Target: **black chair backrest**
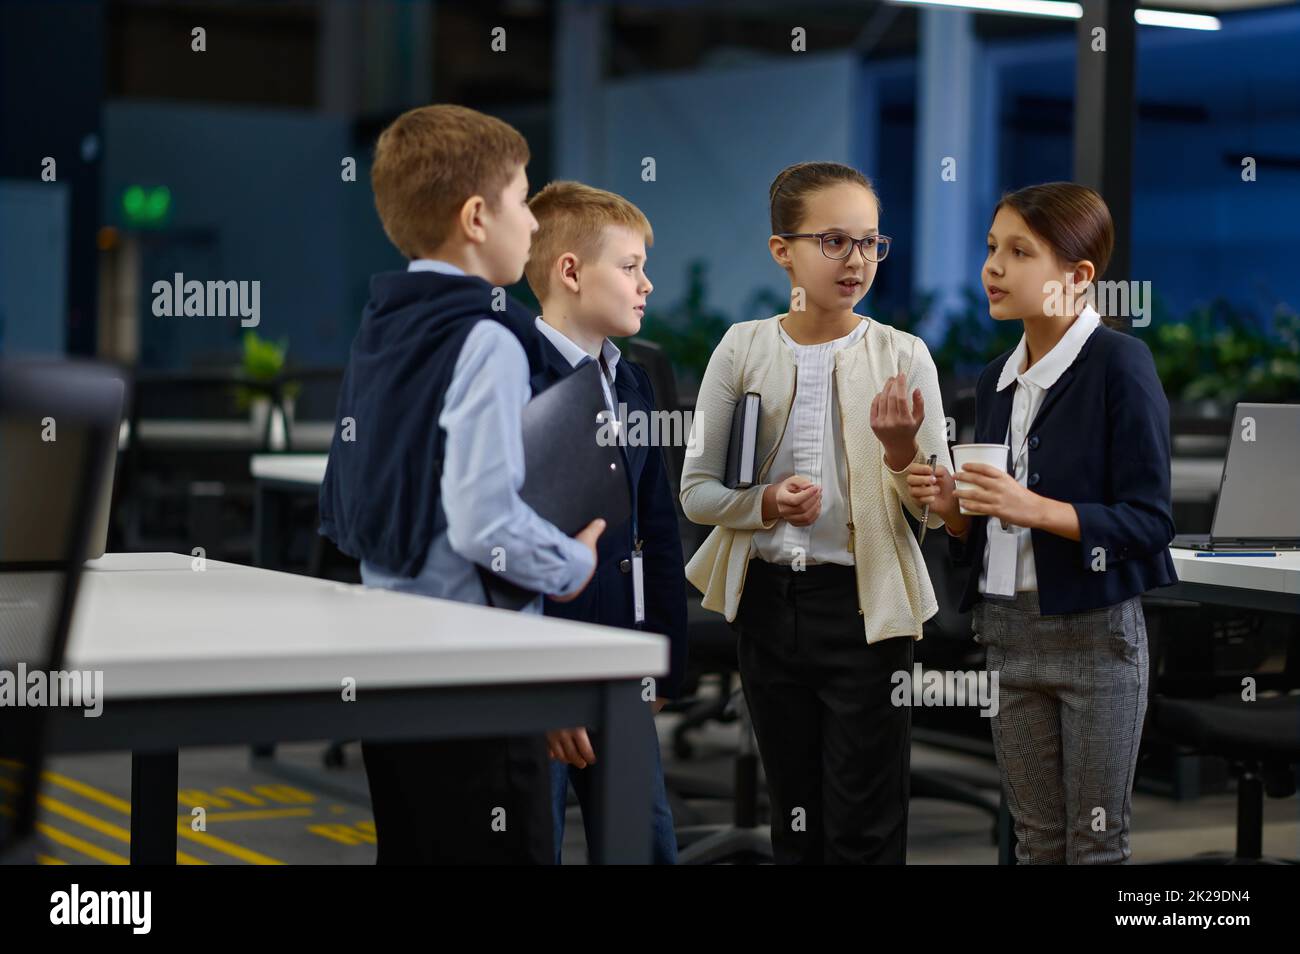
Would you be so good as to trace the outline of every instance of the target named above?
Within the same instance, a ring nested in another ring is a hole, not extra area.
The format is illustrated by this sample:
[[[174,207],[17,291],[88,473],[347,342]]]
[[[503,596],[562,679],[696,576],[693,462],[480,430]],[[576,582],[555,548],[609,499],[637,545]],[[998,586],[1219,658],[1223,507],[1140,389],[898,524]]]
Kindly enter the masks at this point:
[[[132,418],[174,420],[222,420],[247,421],[250,416],[248,408],[241,404],[241,387],[249,399],[261,395],[274,396],[274,382],[254,382],[233,371],[205,371],[171,372],[139,371],[135,377],[132,410]]]
[[[121,375],[106,366],[79,362],[0,362],[0,668],[11,681],[12,692],[27,691],[18,668],[49,673],[61,670],[84,555],[105,480],[109,480],[125,388]],[[35,827],[36,792],[41,770],[45,706],[0,707],[0,858],[30,837]]]
[[[299,421],[333,421],[337,409],[338,397],[344,373],[344,367],[331,368],[290,369],[283,374],[285,386],[294,386],[294,420]]]
[[[938,602],[938,612],[924,623],[924,635],[958,640],[968,645],[971,640],[971,613],[958,610],[966,584],[968,568],[954,566],[949,557],[948,533],[941,527],[936,530],[929,530],[921,547],[923,558]]]
[[[633,337],[627,343],[627,353],[632,360],[646,370],[654,389],[658,409],[675,412],[681,411],[675,376],[671,361],[660,345],[646,339]],[[686,452],[685,441],[689,434],[683,433],[681,446],[670,446],[663,448],[671,488],[675,497],[680,493],[680,481]]]

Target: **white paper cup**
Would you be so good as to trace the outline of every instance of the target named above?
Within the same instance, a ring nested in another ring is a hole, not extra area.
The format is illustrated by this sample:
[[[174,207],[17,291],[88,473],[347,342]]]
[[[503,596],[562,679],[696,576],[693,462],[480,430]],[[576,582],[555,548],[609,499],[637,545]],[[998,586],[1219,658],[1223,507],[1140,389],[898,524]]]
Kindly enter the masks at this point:
[[[971,443],[971,444],[954,444],[951,449],[955,471],[961,471],[967,463],[984,463],[1005,472],[1009,448],[1007,444]],[[956,491],[958,495],[976,488],[969,481],[956,480]],[[965,516],[973,513],[962,504],[959,512]]]

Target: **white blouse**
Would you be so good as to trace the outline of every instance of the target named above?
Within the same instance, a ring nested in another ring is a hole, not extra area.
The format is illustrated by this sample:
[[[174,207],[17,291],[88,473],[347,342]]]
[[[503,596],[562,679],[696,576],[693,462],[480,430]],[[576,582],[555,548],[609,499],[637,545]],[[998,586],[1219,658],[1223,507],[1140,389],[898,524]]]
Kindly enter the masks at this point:
[[[862,319],[852,332],[831,341],[809,345],[797,344],[781,326],[780,339],[793,353],[796,360],[796,389],[787,424],[766,480],[774,485],[798,473],[822,488],[821,513],[811,526],[797,527],[780,518],[772,529],[755,531],[752,540],[753,553],[768,562],[789,565],[801,556],[805,565],[832,563],[851,566],[855,563],[849,540],[848,479],[845,464],[840,410],[833,373],[835,352],[861,341],[869,322]]]
[[[1026,339],[1023,334],[1016,348],[1003,366],[996,388],[997,392],[1016,384],[1006,440],[1011,449],[1013,464],[1012,474],[1021,486],[1028,487],[1028,435],[1048,392],[1077,358],[1084,344],[1100,324],[1100,317],[1091,306],[1086,306],[1054,347],[1026,371],[1028,356]],[[1005,531],[999,517],[989,516],[986,540],[978,586],[981,593],[987,594],[990,564],[994,557],[992,542],[994,533],[1014,533],[1016,545],[1000,552],[1005,564],[994,568],[1009,579],[1014,576],[1016,592],[1038,590],[1031,529],[1023,527]]]

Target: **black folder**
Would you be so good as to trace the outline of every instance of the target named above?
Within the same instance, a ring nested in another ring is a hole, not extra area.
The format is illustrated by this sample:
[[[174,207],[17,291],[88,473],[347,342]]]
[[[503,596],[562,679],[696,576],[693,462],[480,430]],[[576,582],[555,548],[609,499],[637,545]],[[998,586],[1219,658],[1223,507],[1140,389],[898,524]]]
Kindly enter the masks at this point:
[[[623,453],[618,443],[619,429],[613,428],[600,379],[601,367],[594,361],[583,364],[567,377],[533,398],[523,409],[522,422],[526,477],[519,496],[539,515],[571,537],[599,517],[606,521],[606,534],[627,520],[631,514],[630,491]],[[492,606],[519,609],[537,594],[484,570],[480,572]]]
[[[757,478],[756,469],[756,447],[761,398],[757,392],[747,392],[736,404],[732,418],[724,479],[724,485],[732,489],[743,489],[752,486]]]

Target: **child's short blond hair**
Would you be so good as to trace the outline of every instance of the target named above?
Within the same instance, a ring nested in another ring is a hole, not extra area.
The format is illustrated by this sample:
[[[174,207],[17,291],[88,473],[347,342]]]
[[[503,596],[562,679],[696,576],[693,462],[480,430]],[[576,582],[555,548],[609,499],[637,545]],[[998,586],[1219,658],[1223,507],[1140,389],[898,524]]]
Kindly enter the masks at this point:
[[[528,284],[540,302],[547,295],[550,271],[561,254],[572,252],[585,259],[599,255],[603,227],[609,225],[625,227],[643,236],[647,247],[653,245],[653,231],[647,218],[637,206],[622,196],[574,181],[556,181],[547,185],[529,201],[530,208],[539,225],[539,230],[534,234],[525,274]]]
[[[495,211],[501,192],[531,156],[527,143],[519,132],[501,120],[459,105],[441,104],[412,109],[399,116],[379,135],[370,177],[377,211],[387,236],[406,258],[414,259],[437,249],[452,232],[455,215],[469,197],[480,194]]]

